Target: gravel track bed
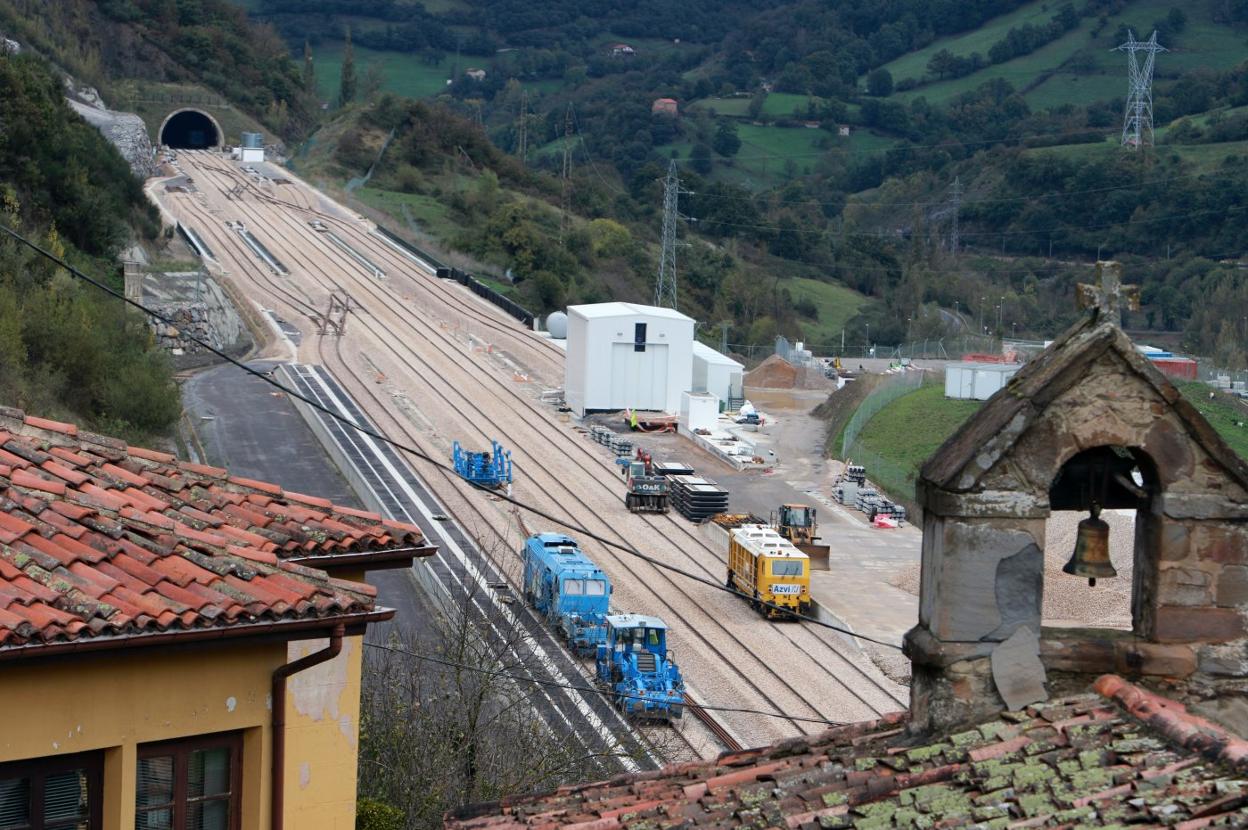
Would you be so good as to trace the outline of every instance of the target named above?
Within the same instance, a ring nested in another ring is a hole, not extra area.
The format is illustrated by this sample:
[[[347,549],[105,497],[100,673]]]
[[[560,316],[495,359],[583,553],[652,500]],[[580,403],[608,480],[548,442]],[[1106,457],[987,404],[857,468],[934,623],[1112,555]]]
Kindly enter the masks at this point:
[[[567,450],[553,445],[554,452],[545,457],[532,457],[520,448],[545,443],[555,445],[551,432],[561,432],[566,440],[584,442],[558,423],[546,423],[543,436],[530,422],[534,414],[549,422],[549,414],[536,409],[522,418],[516,418],[516,403],[486,394],[467,400],[462,389],[478,391],[483,387],[483,372],[495,375],[490,380],[496,383],[515,382],[497,377],[498,372],[484,355],[458,343],[451,324],[442,329],[442,351],[431,347],[434,339],[398,337],[380,330],[362,315],[356,315],[349,325],[346,341],[349,347],[359,339],[372,340],[370,346],[359,350],[369,356],[372,366],[363,363],[361,354],[353,359],[361,363],[352,372],[361,374],[382,370],[388,378],[407,380],[412,370],[399,364],[401,359],[429,367],[433,376],[427,377],[423,390],[437,390],[437,394],[410,395],[423,414],[436,424],[451,425],[456,437],[468,438],[473,431],[457,408],[475,408],[496,427],[505,421],[510,428],[508,438],[524,475],[517,485],[516,496],[550,503],[552,492],[564,491],[569,497],[573,492],[562,483],[584,479],[585,471],[569,464],[562,454]],[[705,598],[706,589],[691,582],[687,589],[698,594],[690,610],[681,612],[688,615],[705,641],[734,655],[733,659],[749,661],[736,640],[744,638],[754,645],[753,652],[767,654],[770,665],[791,664],[786,668],[750,672],[752,678],[767,688],[788,711],[801,713],[788,706],[804,704],[796,695],[785,695],[784,684],[776,685],[772,680],[782,672],[787,682],[801,688],[811,687],[811,694],[828,703],[821,710],[826,718],[841,720],[869,716],[870,712],[860,713],[855,707],[831,706],[827,671],[811,671],[810,661],[789,637],[776,637],[774,626],[766,626],[733,597],[717,592]],[[599,458],[599,463],[612,488],[579,487],[575,495],[587,503],[576,511],[581,522],[604,535],[616,529],[627,539],[661,556],[681,557],[682,553],[649,522],[621,511],[618,480],[608,467],[605,459]],[[650,566],[630,558],[627,562],[619,561],[614,554],[603,551],[590,551],[605,565],[613,559],[620,568],[611,568],[617,583],[617,603],[622,607],[645,609],[654,601],[674,607],[671,586],[659,597],[651,586],[665,578]],[[724,703],[724,692],[736,698],[741,692],[739,678],[715,665],[701,665],[696,646],[687,640],[687,634],[678,628],[673,637],[673,647],[695,685],[711,703]],[[396,308],[404,305],[392,291],[389,297],[375,285],[363,287],[372,294],[378,322],[405,332],[418,322],[429,327],[437,326],[429,320],[405,320]],[[252,223],[266,244],[274,242],[275,252],[292,270],[298,267],[296,260],[311,254],[324,255],[314,244],[296,246],[283,234],[280,239],[263,234],[253,218]],[[519,546],[520,532],[506,512],[500,509],[493,511],[502,517],[494,523],[494,537],[506,540],[508,554]],[[382,244],[380,250],[361,244],[358,238],[350,243],[362,247],[371,259],[383,253],[397,258],[402,256]],[[286,213],[260,204],[232,203],[233,207],[247,209],[266,216],[270,213]],[[435,429],[424,441],[442,445],[427,448],[433,456],[445,453],[446,438],[439,440]],[[269,216],[269,220],[289,221],[291,230],[302,229],[305,236],[312,237],[316,233],[297,220]],[[366,278],[355,275],[353,262],[340,262],[341,267],[357,282]],[[883,695],[876,705],[885,708],[897,708],[896,702]],[[573,508],[566,499],[557,499],[552,511]],[[754,729],[740,729],[736,723],[730,723],[745,737],[753,739]],[[721,565],[714,554],[706,550],[714,561],[706,564],[716,572]],[[400,414],[393,423],[410,426],[411,420]],[[393,263],[379,263],[390,273],[399,274]],[[294,277],[278,279],[292,283],[291,288],[304,282]],[[719,624],[716,619],[728,622],[727,630],[715,631]],[[772,728],[759,737],[770,739],[777,734]],[[490,436],[482,429],[475,433],[483,441]],[[394,348],[396,357],[387,359],[384,352]],[[622,578],[623,571],[631,571],[632,580]],[[412,266],[405,260],[399,265],[406,271]],[[517,339],[536,340],[529,335],[520,334]],[[447,353],[454,342],[458,353]],[[444,318],[443,309],[439,308],[435,316]],[[744,706],[748,701],[742,697],[737,701]],[[786,626],[803,632],[804,627]],[[845,712],[838,718],[836,708]],[[441,304],[448,305],[448,299],[444,297]],[[421,470],[428,477],[430,470]],[[399,350],[408,352],[400,357]]]

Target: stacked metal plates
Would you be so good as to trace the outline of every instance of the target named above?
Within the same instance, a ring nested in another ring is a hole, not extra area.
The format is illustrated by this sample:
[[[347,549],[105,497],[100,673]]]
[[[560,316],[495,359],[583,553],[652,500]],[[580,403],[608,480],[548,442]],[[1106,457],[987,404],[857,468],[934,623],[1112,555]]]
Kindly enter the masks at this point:
[[[631,438],[617,434],[609,428],[599,425],[592,425],[589,429],[589,435],[592,440],[609,448],[618,457],[627,457],[633,454],[634,445]]]
[[[720,513],[728,511],[729,492],[712,480],[690,475],[673,475],[668,477],[671,488],[671,503],[685,518],[698,522],[708,519]]]
[[[691,466],[679,461],[654,462],[653,467],[656,474],[664,476],[687,475],[694,475],[694,470]]]
[[[856,505],[858,493],[860,488],[858,484],[848,481],[844,481],[836,487],[834,494],[838,503],[852,506]]]

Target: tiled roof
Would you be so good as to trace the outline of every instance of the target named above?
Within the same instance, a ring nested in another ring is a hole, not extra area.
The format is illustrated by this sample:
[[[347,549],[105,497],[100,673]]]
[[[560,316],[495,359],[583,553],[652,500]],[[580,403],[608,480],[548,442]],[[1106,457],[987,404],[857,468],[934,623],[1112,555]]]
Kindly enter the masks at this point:
[[[111,636],[323,618],[374,611],[374,589],[360,583],[342,581],[292,561],[424,545],[419,528],[256,481],[230,476],[226,470],[181,462],[167,454],[129,446],[118,440],[79,431],[75,426],[24,415],[21,411],[0,408],[0,654],[9,649]]]
[[[1099,691],[1009,713],[971,729],[920,744],[906,738],[903,713],[760,749],[724,754],[715,762],[685,764],[588,785],[565,787],[551,794],[470,807],[447,818],[449,829],[564,828],[571,830],[721,827],[799,828],[1094,827],[1137,824],[1187,827],[1244,826],[1248,804],[1248,744],[1185,712],[1182,707],[1108,675],[1096,683]]]

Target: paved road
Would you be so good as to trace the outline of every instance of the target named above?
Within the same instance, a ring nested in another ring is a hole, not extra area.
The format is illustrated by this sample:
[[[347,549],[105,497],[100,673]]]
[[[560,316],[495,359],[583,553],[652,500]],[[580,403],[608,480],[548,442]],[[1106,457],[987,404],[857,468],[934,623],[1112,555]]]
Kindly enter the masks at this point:
[[[192,376],[183,386],[183,401],[209,464],[227,468],[234,474],[276,483],[285,489],[325,498],[345,506],[363,508],[363,504],[287,396],[276,391],[271,385],[228,364]],[[370,573],[369,582],[378,588],[378,603],[398,610],[393,622],[370,628],[370,639],[384,638],[390,627],[430,633],[420,622],[434,618],[435,609],[409,570],[387,570]],[[277,364],[261,362],[248,365],[267,372]]]

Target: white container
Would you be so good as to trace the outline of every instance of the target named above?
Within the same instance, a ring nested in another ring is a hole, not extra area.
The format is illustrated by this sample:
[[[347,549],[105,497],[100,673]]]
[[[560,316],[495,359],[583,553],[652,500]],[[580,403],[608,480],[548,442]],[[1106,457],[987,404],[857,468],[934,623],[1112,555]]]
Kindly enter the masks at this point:
[[[671,309],[615,302],[569,307],[564,387],[567,406],[579,416],[588,412],[630,409],[676,413],[680,411],[681,394],[691,389],[694,320]]]
[[[692,391],[710,393],[723,400],[743,397],[743,382],[744,366],[736,361],[695,340],[692,345]]]
[[[681,398],[681,412],[680,425],[690,432],[698,429],[713,430],[717,427],[719,411],[719,399],[715,396],[707,393],[683,392]]]

